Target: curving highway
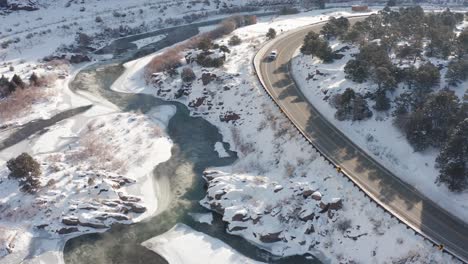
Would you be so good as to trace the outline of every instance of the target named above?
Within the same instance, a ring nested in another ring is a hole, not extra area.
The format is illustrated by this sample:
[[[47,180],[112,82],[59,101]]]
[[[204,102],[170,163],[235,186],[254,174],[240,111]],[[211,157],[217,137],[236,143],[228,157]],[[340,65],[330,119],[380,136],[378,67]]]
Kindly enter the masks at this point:
[[[341,168],[343,173],[371,198],[400,220],[417,232],[437,245],[443,244],[445,250],[464,262],[468,262],[468,224],[448,212],[436,204],[410,185],[402,181],[395,175],[381,165],[368,155],[328,121],[312,104],[307,101],[292,77],[290,63],[308,31],[319,31],[324,23],[319,23],[282,34],[261,48],[254,58],[254,66],[259,79],[266,91],[284,113],[313,146],[330,161]],[[278,58],[271,62],[264,59],[272,50],[278,50]],[[364,18],[351,18],[351,23]],[[439,250],[435,246],[433,250]]]

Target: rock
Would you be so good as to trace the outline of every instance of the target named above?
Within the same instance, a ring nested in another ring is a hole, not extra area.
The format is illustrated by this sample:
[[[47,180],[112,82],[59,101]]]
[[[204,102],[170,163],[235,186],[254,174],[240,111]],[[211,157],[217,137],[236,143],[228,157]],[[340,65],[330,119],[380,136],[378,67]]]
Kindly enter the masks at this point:
[[[226,191],[222,190],[218,190],[217,192],[216,190],[214,197],[216,200],[220,200],[222,197],[223,196],[226,194]]]
[[[206,98],[205,96],[197,98],[193,101],[189,102],[188,106],[191,107],[195,107],[193,108],[201,106],[205,102]]]
[[[244,222],[246,221],[245,219],[247,215],[247,213],[243,211],[239,212],[238,212],[232,216],[232,221],[240,221]]]
[[[307,228],[304,233],[304,234],[308,235],[314,233],[315,231],[314,227],[311,223],[309,227],[307,227]]]
[[[272,243],[276,242],[281,241],[281,238],[279,237],[282,232],[282,231],[274,233],[269,233],[265,235],[260,235],[259,239],[260,239],[261,242],[266,243]]]
[[[32,11],[39,10],[37,4],[31,1],[28,1],[28,3],[14,3],[8,4],[7,8],[8,8],[13,11],[23,10],[26,11]]]
[[[203,177],[204,177],[206,181],[210,181],[214,179],[217,174],[219,174],[219,171],[211,170],[205,170],[203,173]]]
[[[229,111],[224,114],[219,116],[221,122],[228,122],[233,121],[233,124],[236,120],[240,119],[240,116],[237,114],[231,111]]]
[[[116,207],[120,205],[121,205],[121,201],[117,200],[103,200],[101,203],[104,205],[111,207]]]
[[[203,73],[201,79],[202,77],[202,81],[203,85],[207,85],[208,84],[212,81],[216,79],[217,76],[216,75],[211,73],[205,73],[207,72]]]
[[[146,207],[143,206],[139,204],[131,202],[123,202],[124,205],[128,207],[129,207],[129,211],[136,213],[143,213],[147,210]]]
[[[38,229],[43,229],[48,226],[50,225],[48,224],[41,224],[34,227]]]
[[[316,191],[312,193],[311,198],[315,200],[320,201],[322,198],[322,194],[320,192]]]
[[[94,218],[103,221],[111,218],[116,220],[119,221],[125,221],[129,220],[129,217],[125,215],[121,214],[103,214]]]
[[[214,202],[215,203],[210,203],[210,209],[218,213],[219,214],[223,215],[224,213],[224,209],[220,203]]]
[[[247,227],[233,226],[235,227],[229,228],[228,227],[228,231],[231,232],[239,231],[247,229]]]
[[[330,206],[330,204],[326,203],[328,204],[326,204],[322,202],[320,202],[320,205],[319,205],[322,210],[318,213],[323,213],[327,212]]]
[[[315,192],[309,189],[306,190],[305,189],[302,193],[302,194],[304,198],[308,198],[310,196]]]
[[[62,219],[62,223],[66,225],[67,225],[71,226],[69,225],[75,226],[79,224],[80,222],[78,218],[72,217],[65,217],[63,218]]]
[[[109,227],[102,223],[92,222],[87,222],[79,221],[79,225],[85,227],[89,227],[93,228],[98,229],[108,228]]]
[[[299,219],[305,222],[311,220],[313,220],[315,216],[315,213],[311,210],[306,209],[299,213]]]
[[[57,231],[58,234],[67,234],[75,232],[78,232],[79,231],[77,227],[66,227],[62,228],[58,230]]]
[[[329,209],[333,210],[337,210],[342,209],[343,205],[342,203],[342,199],[340,198],[333,198],[331,202],[329,204]]]
[[[75,64],[81,63],[83,62],[87,62],[91,61],[89,57],[86,55],[79,54],[75,54],[70,57],[70,63]]]
[[[283,186],[281,185],[276,185],[274,188],[274,193],[276,193],[282,190],[283,190]]]
[[[142,200],[138,197],[129,195],[126,195],[122,192],[118,192],[118,195],[121,200],[131,202],[138,202]]]

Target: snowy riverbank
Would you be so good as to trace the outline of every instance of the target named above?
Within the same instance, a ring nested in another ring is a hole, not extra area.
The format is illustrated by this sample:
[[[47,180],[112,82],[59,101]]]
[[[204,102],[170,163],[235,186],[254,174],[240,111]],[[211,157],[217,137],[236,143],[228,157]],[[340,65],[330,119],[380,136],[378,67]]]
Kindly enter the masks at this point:
[[[191,67],[197,77],[192,83],[183,83],[179,77],[171,77],[161,74],[156,85],[146,85],[143,79],[143,68],[153,55],[127,64],[129,74],[117,81],[113,89],[134,93],[145,93],[170,100],[177,100],[189,106],[192,115],[201,116],[217,126],[232,149],[238,153],[239,159],[234,165],[207,171],[205,177],[208,183],[207,197],[200,204],[224,216],[223,220],[228,223],[227,232],[242,236],[253,243],[275,254],[284,256],[309,253],[319,256],[325,261],[336,262],[350,262],[355,261],[363,263],[402,261],[421,262],[456,262],[450,256],[434,250],[430,243],[417,236],[378,207],[341,176],[306,143],[270,100],[258,83],[252,72],[251,60],[256,50],[265,40],[265,34],[270,27],[274,27],[278,33],[325,19],[330,15],[350,15],[343,11],[322,13],[315,11],[308,13],[264,19],[260,19],[258,24],[238,29],[229,36],[215,42],[224,45],[233,34],[241,38],[242,44],[231,47],[223,68],[203,68],[194,63],[182,67]],[[200,78],[203,74],[213,76],[205,85]],[[183,97],[176,97],[181,88],[185,89]]]

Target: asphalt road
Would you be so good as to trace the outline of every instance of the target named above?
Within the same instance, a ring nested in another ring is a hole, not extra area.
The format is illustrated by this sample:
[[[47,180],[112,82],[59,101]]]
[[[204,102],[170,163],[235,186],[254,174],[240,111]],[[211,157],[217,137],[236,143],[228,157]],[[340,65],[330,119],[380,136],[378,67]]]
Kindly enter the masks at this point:
[[[266,90],[284,113],[310,142],[326,157],[336,165],[341,167],[344,174],[352,180],[355,184],[375,201],[400,220],[413,229],[436,244],[443,244],[446,250],[465,262],[468,262],[468,224],[456,217],[437,205],[410,185],[401,180],[368,155],[322,116],[314,106],[308,102],[294,81],[290,72],[290,62],[298,48],[302,45],[303,38],[310,31],[319,31],[323,24],[316,24],[282,34],[262,48],[257,54],[254,60],[255,68],[259,78]],[[264,59],[274,49],[278,50],[278,58],[272,62]],[[361,18],[349,19],[354,22]],[[433,250],[439,250],[435,246]]]

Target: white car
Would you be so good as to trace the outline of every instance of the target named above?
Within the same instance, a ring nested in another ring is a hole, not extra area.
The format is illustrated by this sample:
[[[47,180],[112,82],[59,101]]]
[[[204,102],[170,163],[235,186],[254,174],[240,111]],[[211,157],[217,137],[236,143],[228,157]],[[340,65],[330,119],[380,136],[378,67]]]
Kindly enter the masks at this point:
[[[273,60],[275,60],[276,59],[278,54],[277,50],[273,50],[273,52],[272,50],[268,56],[268,59]]]

